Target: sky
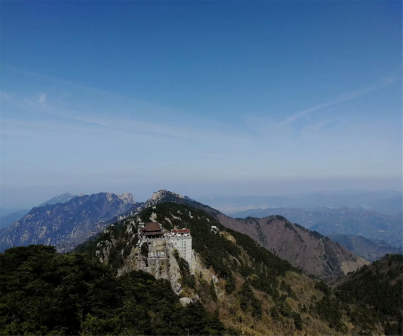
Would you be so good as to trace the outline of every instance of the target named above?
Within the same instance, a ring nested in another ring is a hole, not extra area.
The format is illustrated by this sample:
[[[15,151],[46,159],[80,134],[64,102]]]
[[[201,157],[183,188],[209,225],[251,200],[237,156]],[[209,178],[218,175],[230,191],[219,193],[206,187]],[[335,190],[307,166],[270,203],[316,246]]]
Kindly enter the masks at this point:
[[[0,85],[1,121],[1,207],[30,207],[60,193],[131,192],[139,201],[150,197],[152,192],[163,188],[194,197],[205,195],[266,195],[350,188],[373,189],[402,189],[402,3],[398,1],[161,1],[144,2],[138,1],[67,1],[47,2],[1,1],[1,81]]]

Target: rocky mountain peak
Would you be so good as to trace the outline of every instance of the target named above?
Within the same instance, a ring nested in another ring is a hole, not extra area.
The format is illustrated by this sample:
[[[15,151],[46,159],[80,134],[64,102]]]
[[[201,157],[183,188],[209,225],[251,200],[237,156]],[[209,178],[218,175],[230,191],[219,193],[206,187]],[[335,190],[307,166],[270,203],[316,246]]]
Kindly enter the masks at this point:
[[[126,192],[124,192],[120,195],[118,195],[119,199],[120,199],[124,202],[132,204],[136,203],[135,202],[135,201],[132,194],[125,191]]]
[[[156,192],[154,192],[151,198],[152,201],[156,201],[157,202],[168,196],[171,196],[181,198],[183,199],[184,198],[182,195],[163,189]]]

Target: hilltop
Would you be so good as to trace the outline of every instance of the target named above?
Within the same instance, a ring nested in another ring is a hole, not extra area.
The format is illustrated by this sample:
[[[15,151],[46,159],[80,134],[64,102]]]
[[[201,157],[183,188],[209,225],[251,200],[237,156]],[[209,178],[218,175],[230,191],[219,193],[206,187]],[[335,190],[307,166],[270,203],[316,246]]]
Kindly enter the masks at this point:
[[[167,279],[175,291],[186,300],[200,302],[211,313],[217,310],[220,319],[226,327],[244,334],[259,335],[293,333],[297,335],[310,334],[337,334],[354,333],[362,328],[360,318],[362,310],[371,316],[372,312],[358,305],[346,305],[335,296],[332,289],[320,281],[313,279],[261,246],[247,235],[225,227],[214,217],[200,209],[177,203],[167,202],[152,206],[133,216],[118,222],[104,230],[100,236],[79,246],[75,251],[85,253],[90,257],[112,268],[116,274],[120,276],[140,269],[145,269],[157,278]],[[190,265],[183,259],[173,253],[159,261],[158,268],[147,264],[149,250],[144,250],[139,244],[140,238],[138,234],[141,223],[151,222],[159,222],[166,232],[176,228],[185,228],[190,230],[193,240],[194,264]],[[382,328],[380,321],[375,316],[371,327],[374,332],[379,333]],[[355,323],[350,322],[356,314]]]
[[[246,234],[261,245],[273,253],[290,262],[294,267],[299,268],[310,274],[314,275],[323,279],[329,280],[357,269],[368,262],[361,258],[356,256],[346,249],[328,238],[290,222],[285,218],[281,216],[273,216],[261,219],[256,218],[240,219],[235,219],[225,215],[215,209],[184,196],[179,195],[166,190],[162,190],[154,194],[152,198],[140,207],[131,212],[132,216],[148,206],[152,206],[168,202],[172,202],[189,206],[202,210],[216,219],[218,222],[226,227]]]

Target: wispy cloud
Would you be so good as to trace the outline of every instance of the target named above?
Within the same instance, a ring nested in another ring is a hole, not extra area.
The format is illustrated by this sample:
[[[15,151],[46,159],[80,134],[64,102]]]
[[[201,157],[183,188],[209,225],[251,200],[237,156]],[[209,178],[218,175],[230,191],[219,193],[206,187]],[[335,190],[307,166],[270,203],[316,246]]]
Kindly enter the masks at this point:
[[[280,125],[289,125],[298,120],[302,118],[310,115],[314,112],[322,110],[328,107],[332,106],[348,101],[356,99],[371,92],[376,91],[396,81],[396,79],[391,77],[383,79],[379,82],[368,87],[350,92],[339,96],[330,101],[323,103],[296,113],[286,118]]]
[[[172,117],[170,123],[154,121],[145,114],[136,114],[128,113],[116,114],[114,105],[108,106],[112,100],[106,100],[105,108],[98,102],[88,109],[83,105],[72,106],[56,95],[52,101],[48,101],[48,96],[44,93],[29,97],[7,92],[0,92],[0,99],[3,103],[6,110],[10,107],[15,108],[29,116],[24,122],[30,124],[29,129],[34,130],[30,137],[43,137],[46,133],[49,137],[56,136],[48,129],[66,129],[60,126],[65,124],[71,133],[77,132],[96,136],[102,134],[106,137],[115,137],[120,134],[131,137],[135,135],[139,139],[146,141],[184,140],[191,141],[201,141],[205,143],[217,141],[237,141],[246,140],[239,134],[231,130],[223,130],[219,127],[212,129],[194,122],[186,126],[182,125],[176,115]],[[10,136],[21,133],[21,122],[25,119],[11,113],[7,113],[1,126],[2,135]],[[136,109],[130,103],[122,107],[129,110]],[[27,137],[25,131],[19,138]],[[103,113],[98,114],[100,108]],[[100,98],[98,94],[94,97]]]
[[[46,108],[47,95],[45,93],[41,93],[38,98],[37,101],[43,108]]]

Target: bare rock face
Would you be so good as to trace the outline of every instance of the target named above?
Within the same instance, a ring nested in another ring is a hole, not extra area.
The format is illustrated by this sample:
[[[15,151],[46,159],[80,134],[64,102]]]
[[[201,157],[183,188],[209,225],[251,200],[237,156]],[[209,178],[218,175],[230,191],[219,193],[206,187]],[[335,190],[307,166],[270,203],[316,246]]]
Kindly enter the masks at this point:
[[[179,281],[181,277],[179,266],[171,250],[170,254],[169,263],[168,276],[167,280],[169,280],[171,284],[171,286],[175,293],[178,294],[182,291],[182,287]]]
[[[15,246],[26,246],[32,244],[36,244],[55,245],[60,252],[68,252],[91,236],[102,231],[108,223],[108,221],[132,208],[134,203],[133,196],[129,194],[118,195],[110,193],[97,193],[99,194],[77,196],[64,203],[59,203],[33,208],[27,215],[16,222],[1,234],[0,239],[0,251]]]
[[[192,299],[188,297],[183,297],[179,299],[179,303],[180,302],[182,306],[186,306],[192,302]]]

